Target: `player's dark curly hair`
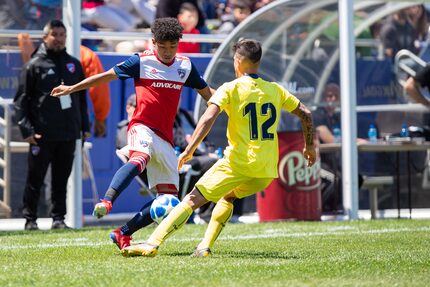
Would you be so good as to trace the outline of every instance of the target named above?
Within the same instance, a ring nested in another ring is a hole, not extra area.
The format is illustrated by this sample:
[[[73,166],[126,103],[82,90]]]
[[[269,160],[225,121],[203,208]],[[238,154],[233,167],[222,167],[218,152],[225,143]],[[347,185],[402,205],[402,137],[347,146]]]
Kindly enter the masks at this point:
[[[167,41],[179,41],[179,39],[183,37],[182,36],[183,29],[179,22],[176,18],[159,18],[154,21],[154,22],[151,28],[151,31],[153,35],[153,37],[156,42]]]
[[[233,52],[238,54],[249,59],[252,63],[256,63],[260,61],[262,54],[262,49],[260,44],[257,40],[251,39],[242,39],[237,42],[233,47]]]

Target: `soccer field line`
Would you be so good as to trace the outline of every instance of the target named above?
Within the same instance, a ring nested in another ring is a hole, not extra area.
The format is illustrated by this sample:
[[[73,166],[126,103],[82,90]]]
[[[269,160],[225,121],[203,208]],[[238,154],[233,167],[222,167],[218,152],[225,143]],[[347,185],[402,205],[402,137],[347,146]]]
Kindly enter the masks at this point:
[[[346,229],[338,230],[331,230],[315,232],[299,232],[289,233],[284,230],[286,229],[273,229],[266,233],[254,234],[232,236],[226,235],[222,236],[217,240],[230,241],[257,239],[261,239],[285,237],[305,237],[320,236],[366,234],[379,234],[405,232],[430,232],[430,227],[420,227],[418,228],[388,228],[380,229],[362,230],[356,229],[350,230]],[[62,238],[58,241],[63,241],[63,242],[35,244],[11,245],[4,245],[0,239],[0,251],[28,249],[41,249],[63,247],[97,247],[107,245],[112,245],[112,242],[105,240],[107,241],[98,242],[88,241],[88,238],[82,238],[68,239]],[[201,239],[201,237],[181,237],[177,238],[172,238],[168,241],[177,242],[182,242],[197,241]],[[135,243],[140,243],[143,241],[135,241]]]

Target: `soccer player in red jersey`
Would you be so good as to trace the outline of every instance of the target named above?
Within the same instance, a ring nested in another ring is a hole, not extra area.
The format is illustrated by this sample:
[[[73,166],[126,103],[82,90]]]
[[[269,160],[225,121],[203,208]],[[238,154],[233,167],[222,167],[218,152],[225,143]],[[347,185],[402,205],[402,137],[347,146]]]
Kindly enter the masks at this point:
[[[114,80],[133,78],[136,92],[137,102],[136,109],[128,126],[127,145],[124,150],[128,153],[129,161],[116,172],[106,193],[103,200],[95,206],[93,214],[99,218],[110,212],[113,203],[119,195],[130,183],[134,177],[138,175],[146,168],[148,178],[149,188],[155,188],[158,194],[178,194],[179,180],[177,168],[177,160],[173,146],[173,126],[179,102],[181,90],[183,86],[194,88],[207,102],[212,94],[211,89],[199,74],[189,58],[176,54],[179,40],[182,36],[183,29],[176,18],[160,18],[155,20],[151,29],[153,36],[153,50],[148,50],[140,54],[134,54],[125,61],[116,65],[108,71],[90,77],[72,86],[60,85],[52,90],[51,95],[58,97]],[[130,244],[131,236],[134,232],[152,223],[149,211],[152,202],[148,202],[136,216],[124,225],[111,233],[111,239],[122,249]]]

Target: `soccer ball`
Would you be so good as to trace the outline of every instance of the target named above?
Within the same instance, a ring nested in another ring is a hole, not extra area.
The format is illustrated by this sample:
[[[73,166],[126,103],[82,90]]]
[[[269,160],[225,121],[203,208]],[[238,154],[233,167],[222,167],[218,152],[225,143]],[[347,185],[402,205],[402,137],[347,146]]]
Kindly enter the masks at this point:
[[[162,194],[155,199],[151,205],[150,210],[150,215],[153,220],[157,223],[159,224],[170,212],[175,206],[179,204],[179,199],[175,196],[168,194]]]

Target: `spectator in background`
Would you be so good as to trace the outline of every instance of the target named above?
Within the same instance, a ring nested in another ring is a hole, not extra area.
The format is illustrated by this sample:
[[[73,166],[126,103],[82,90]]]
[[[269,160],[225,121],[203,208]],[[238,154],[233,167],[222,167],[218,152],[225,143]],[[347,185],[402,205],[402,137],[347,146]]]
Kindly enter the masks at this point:
[[[252,10],[250,4],[247,0],[235,0],[232,5],[232,13],[230,14],[224,15],[222,18],[222,22],[221,26],[217,29],[217,33],[222,34],[228,34],[238,25],[249,16],[252,12]]]
[[[95,137],[104,137],[106,134],[106,123],[107,119],[110,109],[110,96],[109,85],[105,83],[96,87],[92,87],[88,89],[90,97],[93,107],[95,118],[93,128],[93,132]],[[90,49],[86,47],[81,45],[80,48],[80,61],[83,68],[83,71],[86,78],[91,76],[97,74],[104,72],[104,69],[102,65],[98,56]]]
[[[159,18],[172,17],[176,18],[178,16],[180,8],[183,3],[190,3],[197,7],[198,11],[199,19],[196,27],[200,32],[200,34],[210,34],[210,30],[207,27],[205,21],[205,16],[199,4],[198,0],[159,0],[156,9],[156,13],[155,18]],[[200,47],[201,53],[206,53],[210,52],[211,44],[205,43],[201,43]]]
[[[430,109],[430,100],[422,94],[421,89],[421,88],[425,88],[430,89],[430,66],[428,63],[427,66],[416,74],[415,77],[411,77],[407,80],[405,85],[405,89],[407,93],[415,102],[420,103],[429,109]]]
[[[200,31],[196,27],[198,23],[198,11],[197,7],[190,3],[183,3],[180,8],[178,16],[177,15],[178,20],[183,28],[184,29],[183,34],[200,34]],[[195,42],[185,42],[181,39],[178,45],[178,53],[200,53],[200,44]]]
[[[324,106],[319,108],[313,113],[314,125],[321,143],[334,143],[338,141],[333,134],[334,129],[336,128],[340,130],[341,125],[340,118],[340,114],[336,111],[336,107],[340,107],[340,87],[334,83],[328,83],[323,93]],[[334,154],[321,154],[322,199],[323,211],[334,211],[342,208],[341,179],[341,159],[338,153]],[[367,141],[364,139],[358,138],[356,143],[363,143]],[[361,175],[359,175],[359,186],[361,186],[363,180]]]
[[[194,5],[198,10],[198,18],[197,29],[201,30],[200,29],[205,26],[205,17],[203,13],[198,4],[198,0],[158,0],[158,5],[157,3],[155,18],[159,18],[172,17],[176,18],[178,15],[182,4],[185,3],[190,3]]]
[[[135,10],[140,17],[146,24],[150,26],[153,22],[155,19],[156,7],[158,0],[128,0],[126,1],[131,1],[133,5]]]
[[[254,5],[254,11],[259,9],[273,2],[275,0],[257,0]]]
[[[72,85],[84,79],[83,71],[80,62],[65,52],[66,30],[64,24],[58,20],[52,20],[45,26],[43,42],[34,53],[30,61],[23,67],[19,86],[14,101],[19,126],[24,140],[30,144],[28,159],[28,170],[23,202],[24,206],[23,213],[26,220],[25,230],[34,230],[39,229],[36,222],[38,215],[37,208],[41,190],[48,166],[52,164],[52,208],[51,215],[53,219],[52,228],[57,229],[67,228],[65,223],[67,182],[73,165],[76,139],[83,137],[85,139],[89,131],[86,96],[85,91],[77,93],[71,93],[63,99],[54,98],[50,96],[50,90],[61,83]]]
[[[334,83],[327,84],[323,93],[323,98],[325,106],[319,108],[313,113],[314,121],[317,133],[319,138],[322,143],[334,143],[335,141],[332,131],[336,127],[340,128],[340,115],[336,111],[336,107],[340,107],[340,89],[338,85]]]
[[[196,125],[192,117],[185,109],[179,108],[175,120],[173,130],[174,142],[175,146],[179,147],[181,152],[183,152],[187,146],[191,139],[191,136],[195,129]],[[218,159],[216,155],[209,151],[213,151],[213,144],[205,139],[197,149],[194,155],[193,159],[188,162],[192,167],[195,171],[199,171],[201,173],[197,176],[193,176],[187,191],[186,192],[187,194],[191,190],[195,183],[201,175],[207,171]]]
[[[131,94],[127,99],[126,104],[126,108],[127,118],[121,121],[117,124],[116,145],[116,149],[120,149],[126,146],[127,144],[127,131],[128,125],[136,108],[136,94]]]
[[[420,4],[422,5],[418,5],[407,8],[407,14],[410,24],[414,27],[417,37],[417,41],[419,42],[415,44],[416,48],[421,46],[421,42],[425,42],[427,39],[429,31],[429,24],[427,12],[424,5]]]
[[[101,28],[106,28],[111,29],[115,31],[132,31],[140,23],[140,19],[127,11],[122,9],[119,5],[122,3],[117,4],[113,3],[108,3],[104,0],[82,0],[82,23],[88,23],[96,25]]]
[[[380,38],[384,48],[385,55],[388,57],[394,58],[397,52],[403,49],[407,49],[415,53],[419,52],[414,42],[417,40],[417,34],[415,29],[409,22],[407,14],[407,9],[402,9],[393,14],[391,17],[389,17],[383,25],[380,32]]]
[[[25,29],[29,27],[29,13],[30,5],[29,0],[5,0],[0,2],[0,29]]]
[[[35,14],[35,19],[36,21],[35,26],[31,27],[34,29],[42,29],[47,22],[51,19],[62,19],[62,0],[31,0],[34,6]]]

